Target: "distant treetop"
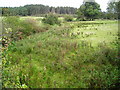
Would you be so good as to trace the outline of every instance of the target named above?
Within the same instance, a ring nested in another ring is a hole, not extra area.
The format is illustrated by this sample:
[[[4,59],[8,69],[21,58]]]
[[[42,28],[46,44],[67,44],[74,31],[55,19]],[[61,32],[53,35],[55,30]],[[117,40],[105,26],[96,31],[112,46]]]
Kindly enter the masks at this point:
[[[120,0],[109,0],[109,2],[107,3],[114,2],[119,2]]]
[[[83,0],[83,3],[90,2],[95,2],[95,0]]]

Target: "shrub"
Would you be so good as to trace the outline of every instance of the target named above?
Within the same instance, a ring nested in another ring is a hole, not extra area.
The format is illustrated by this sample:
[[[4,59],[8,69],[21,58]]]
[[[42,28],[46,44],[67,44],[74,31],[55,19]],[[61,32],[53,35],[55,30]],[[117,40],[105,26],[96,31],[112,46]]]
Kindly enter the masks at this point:
[[[65,17],[65,21],[69,21],[67,22],[73,21],[73,17],[68,15],[66,16]]]
[[[53,25],[58,24],[56,25],[60,25],[60,21],[59,21],[57,16],[52,14],[48,14],[50,15],[46,15],[44,19],[42,19],[42,22],[48,24]]]

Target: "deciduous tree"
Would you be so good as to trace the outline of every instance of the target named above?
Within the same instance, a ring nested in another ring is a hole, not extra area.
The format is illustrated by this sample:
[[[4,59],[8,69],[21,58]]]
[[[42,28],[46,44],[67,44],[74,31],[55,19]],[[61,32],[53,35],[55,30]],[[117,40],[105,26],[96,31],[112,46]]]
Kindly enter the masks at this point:
[[[84,18],[88,20],[93,20],[99,17],[100,11],[101,13],[100,5],[98,3],[94,2],[84,2],[80,7],[78,10],[78,18]]]

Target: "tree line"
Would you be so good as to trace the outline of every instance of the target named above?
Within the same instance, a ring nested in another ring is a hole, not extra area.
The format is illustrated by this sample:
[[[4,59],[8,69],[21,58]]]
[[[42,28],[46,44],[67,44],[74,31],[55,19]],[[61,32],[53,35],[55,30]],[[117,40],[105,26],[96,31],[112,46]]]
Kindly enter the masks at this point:
[[[77,9],[78,8],[68,7],[51,7],[40,4],[34,4],[36,5],[30,4],[32,5],[26,5],[22,7],[2,7],[2,15],[4,16],[9,15],[14,16],[18,15],[23,16],[32,16],[37,15],[50,13],[65,14],[75,14]]]
[[[50,13],[61,14],[73,14],[75,15],[76,13],[77,17],[77,20],[87,20],[102,19],[120,19],[120,1],[116,2],[109,2],[107,7],[107,11],[106,12],[102,12],[99,4],[94,1],[96,0],[91,0],[91,2],[88,2],[88,0],[84,0],[82,6],[81,4],[80,8],[68,7],[53,7],[47,6],[40,4],[34,4],[28,5],[17,7],[1,7],[2,9],[2,15],[5,16],[18,16],[16,15],[21,16],[38,16]]]
[[[120,1],[118,2],[109,2],[107,7],[106,12],[102,12],[99,4],[94,1],[96,0],[91,0],[91,2],[88,2],[88,0],[84,0],[84,2],[83,3],[77,11],[78,18],[77,16],[78,20],[87,20],[102,19],[120,19],[120,8],[119,10],[120,6]]]

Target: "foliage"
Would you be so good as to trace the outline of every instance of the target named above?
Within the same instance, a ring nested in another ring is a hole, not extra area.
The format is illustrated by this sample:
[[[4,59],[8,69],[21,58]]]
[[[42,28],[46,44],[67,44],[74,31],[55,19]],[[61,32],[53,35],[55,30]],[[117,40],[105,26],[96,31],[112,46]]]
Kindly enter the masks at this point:
[[[53,25],[57,24],[60,25],[60,21],[59,21],[57,16],[53,14],[48,14],[50,15],[46,15],[45,18],[43,18],[42,22],[48,24]]]
[[[31,35],[22,40],[16,42],[12,42],[9,46],[7,51],[2,53],[4,57],[2,61],[3,65],[3,88],[105,88],[116,87],[119,82],[119,72],[118,65],[119,67],[118,50],[118,41],[116,38],[116,42],[110,38],[114,38],[117,36],[115,27],[116,23],[115,21],[84,21],[82,22],[71,22],[66,23],[62,26],[54,26],[46,32],[39,33]],[[98,40],[102,42],[99,44]],[[104,27],[104,29],[102,28],[100,27]],[[89,41],[93,40],[93,42]]]
[[[109,12],[109,19],[116,19],[120,18],[120,14],[119,16],[120,10],[119,9],[120,5],[120,1],[118,2],[112,2],[108,3],[107,12],[108,14]],[[112,18],[111,16],[112,13]]]
[[[79,10],[81,9],[78,9],[77,12],[77,20],[82,21],[86,21],[87,20],[83,13]]]
[[[42,14],[47,14],[51,12],[51,13],[64,14],[75,14],[75,13],[77,9],[72,7],[53,7],[47,6],[40,4],[29,4],[31,5],[27,5],[20,7],[22,6],[18,7],[2,7],[2,15],[5,16],[9,15],[10,16],[19,16],[17,15],[22,16],[34,16],[32,15],[37,16],[38,16]]]
[[[88,20],[93,20],[99,17],[100,12],[101,8],[100,10],[100,5],[95,2],[86,2],[82,5],[81,5],[77,12],[78,15],[78,19],[82,18],[86,18]]]
[[[71,22],[69,21],[73,21],[73,17],[69,15],[67,15],[66,17],[65,15],[65,19],[64,17],[65,21]]]
[[[50,29],[49,25],[47,28],[47,26],[45,27],[41,26],[43,27],[38,26],[38,22],[36,20],[32,19],[29,18],[24,20],[20,20],[20,19],[19,17],[7,16],[9,17],[4,17],[3,20],[3,28],[2,35],[3,33],[2,39],[2,43],[3,47],[7,47],[10,42],[13,41],[17,41],[23,39],[28,36],[36,33],[44,32],[48,30],[49,27]]]

